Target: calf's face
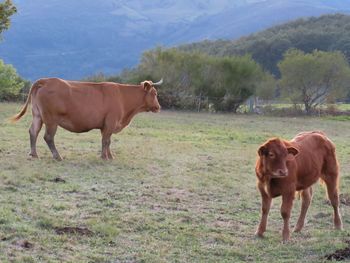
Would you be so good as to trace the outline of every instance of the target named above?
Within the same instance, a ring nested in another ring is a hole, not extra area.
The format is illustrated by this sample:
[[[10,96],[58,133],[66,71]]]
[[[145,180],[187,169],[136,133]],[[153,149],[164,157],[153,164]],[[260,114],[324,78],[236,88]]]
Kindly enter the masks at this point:
[[[287,145],[279,139],[272,139],[267,142],[258,149],[259,156],[262,160],[263,168],[265,173],[269,174],[273,178],[282,178],[288,176],[288,172],[287,163],[289,157],[290,159],[290,154],[294,155],[294,156],[298,154],[298,150],[292,146]]]

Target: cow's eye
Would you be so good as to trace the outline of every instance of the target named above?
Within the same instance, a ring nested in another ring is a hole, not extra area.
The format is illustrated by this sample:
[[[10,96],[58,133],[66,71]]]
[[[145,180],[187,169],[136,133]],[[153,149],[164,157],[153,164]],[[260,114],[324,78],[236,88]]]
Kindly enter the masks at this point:
[[[269,153],[268,156],[270,158],[275,158],[275,154],[273,153]]]

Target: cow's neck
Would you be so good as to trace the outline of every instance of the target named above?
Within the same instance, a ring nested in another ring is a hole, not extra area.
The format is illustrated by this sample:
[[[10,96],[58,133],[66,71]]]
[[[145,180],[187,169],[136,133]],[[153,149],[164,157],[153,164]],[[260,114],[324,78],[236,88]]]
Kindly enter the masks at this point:
[[[125,126],[129,125],[129,124],[134,116],[138,113],[146,111],[145,98],[145,93],[143,89],[141,87],[131,86],[132,87],[127,87],[122,94],[123,94],[124,110],[124,115],[122,119],[124,119],[122,121]]]

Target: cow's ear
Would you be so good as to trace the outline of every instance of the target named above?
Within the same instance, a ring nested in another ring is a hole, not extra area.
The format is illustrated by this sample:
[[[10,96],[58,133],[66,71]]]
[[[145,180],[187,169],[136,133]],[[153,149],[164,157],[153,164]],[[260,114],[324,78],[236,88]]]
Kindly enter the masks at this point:
[[[149,82],[151,81],[143,81],[145,82],[141,82],[141,84],[146,92],[149,92],[151,90],[152,86],[153,85]]]
[[[259,156],[267,156],[268,154],[268,148],[264,145],[263,145],[259,147],[258,152]]]
[[[286,148],[288,149],[287,150],[289,154],[293,154],[295,157],[299,152],[300,151],[296,148],[291,146]]]

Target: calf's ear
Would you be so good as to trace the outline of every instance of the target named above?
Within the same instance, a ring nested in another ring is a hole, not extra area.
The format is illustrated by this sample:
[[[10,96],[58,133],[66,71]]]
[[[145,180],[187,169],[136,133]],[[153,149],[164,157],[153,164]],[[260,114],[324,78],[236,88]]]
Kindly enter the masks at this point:
[[[288,153],[293,154],[295,157],[299,152],[300,151],[296,148],[291,146],[289,147],[287,147],[287,149]]]
[[[145,81],[141,82],[141,84],[146,92],[149,92],[151,89],[152,87],[152,83],[151,85],[150,81]]]
[[[266,157],[268,154],[268,150],[266,146],[264,145],[263,145],[259,147],[258,152],[258,153],[260,157],[265,155]]]

